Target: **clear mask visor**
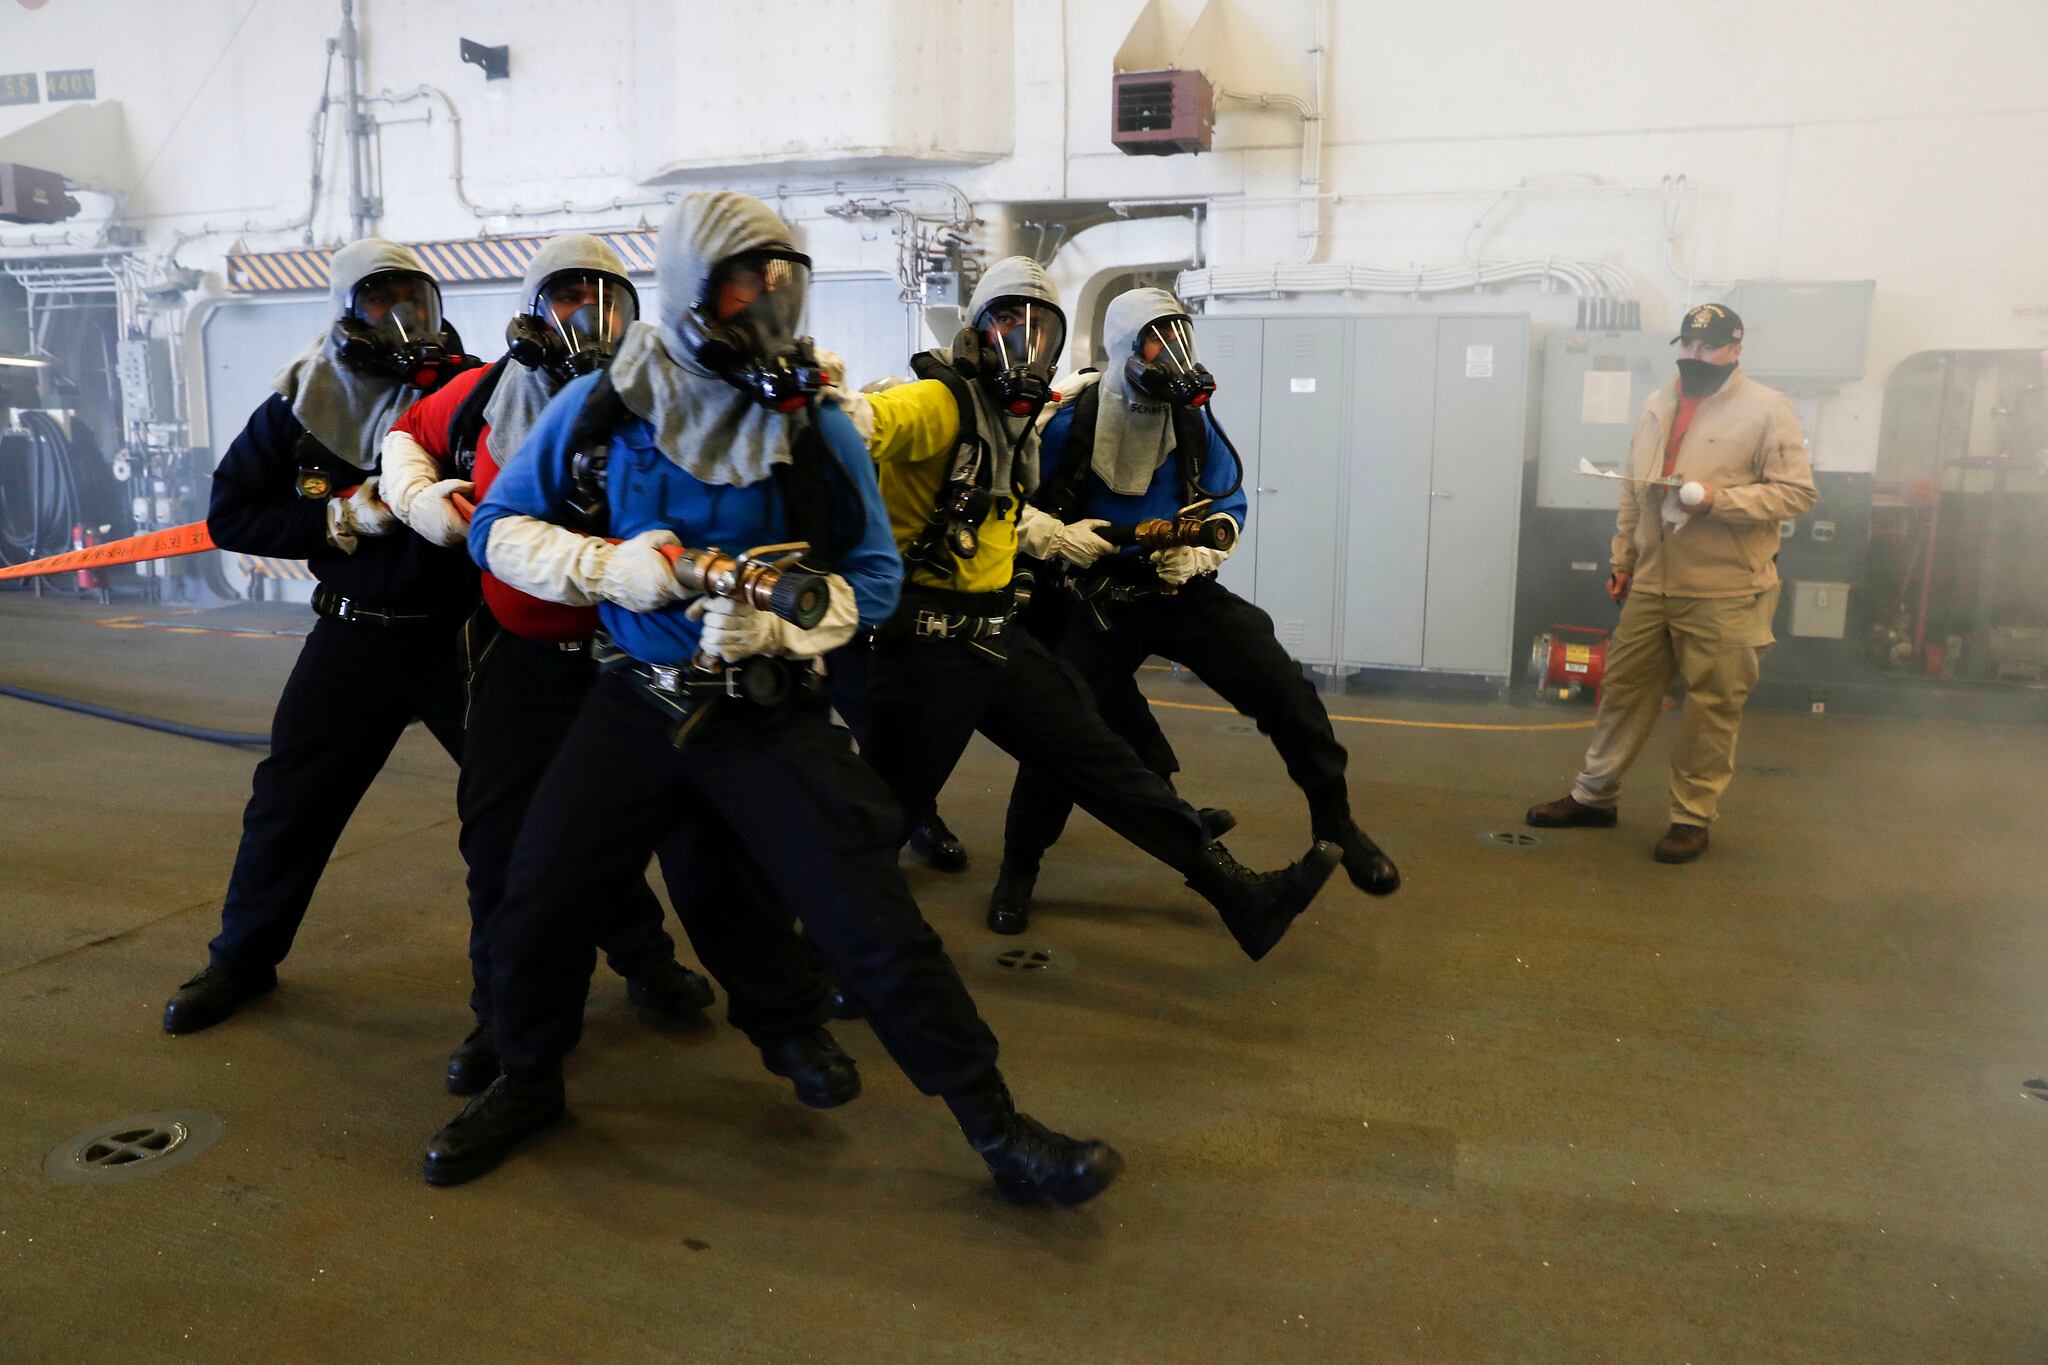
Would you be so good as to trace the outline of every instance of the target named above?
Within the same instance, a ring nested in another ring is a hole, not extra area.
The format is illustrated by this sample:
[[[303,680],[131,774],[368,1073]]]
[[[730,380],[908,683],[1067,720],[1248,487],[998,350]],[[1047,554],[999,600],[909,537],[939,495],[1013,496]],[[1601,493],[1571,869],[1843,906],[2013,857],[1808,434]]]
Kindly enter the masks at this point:
[[[799,334],[811,274],[809,258],[793,252],[754,252],[723,260],[713,272],[702,308],[715,323],[744,323],[768,354],[793,342]]]
[[[1016,298],[999,298],[986,306],[974,322],[1001,372],[1026,369],[1049,380],[1064,345],[1065,321],[1058,309],[1042,302]]]
[[[1183,317],[1157,319],[1141,330],[1134,344],[1134,352],[1144,363],[1162,366],[1170,373],[1193,376],[1199,363],[1191,320]]]
[[[558,272],[544,281],[531,304],[531,312],[560,336],[570,354],[592,350],[608,356],[614,353],[626,329],[638,316],[637,294],[630,284],[617,276],[598,271],[579,270]]]
[[[426,342],[440,344],[442,326],[441,302],[438,287],[425,275],[410,271],[381,271],[364,278],[351,292],[349,314],[394,349]]]

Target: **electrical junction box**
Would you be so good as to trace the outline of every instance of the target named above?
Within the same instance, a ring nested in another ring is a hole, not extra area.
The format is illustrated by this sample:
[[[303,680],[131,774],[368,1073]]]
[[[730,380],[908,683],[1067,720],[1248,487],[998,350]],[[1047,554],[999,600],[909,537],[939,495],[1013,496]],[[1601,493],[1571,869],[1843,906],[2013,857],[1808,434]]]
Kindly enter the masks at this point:
[[[1795,637],[1841,639],[1845,636],[1847,606],[1852,584],[1837,582],[1801,581],[1786,585],[1792,590],[1791,632]]]
[[[1213,86],[1201,71],[1171,69],[1139,72],[1120,72],[1113,75],[1112,143],[1129,155],[1169,155],[1209,151],[1212,145],[1215,111]]]
[[[79,202],[65,193],[65,180],[63,174],[14,163],[0,163],[0,221],[24,224],[58,223],[80,212]]]
[[[169,341],[159,338],[127,338],[117,342],[117,375],[122,396],[124,415],[128,421],[146,423],[168,418],[174,410],[170,388]]]
[[[1554,331],[1545,339],[1538,450],[1537,505],[1544,508],[1610,511],[1619,507],[1621,484],[1578,473],[1582,458],[1603,471],[1618,471],[1625,462],[1638,416],[1653,390],[1676,381],[1675,352],[1666,333],[1641,331]]]
[[[1741,364],[1745,374],[1776,386],[1831,385],[1863,378],[1866,371],[1869,330],[1875,287],[1874,280],[1824,281],[1739,280],[1722,301],[1741,316],[1745,331]]]

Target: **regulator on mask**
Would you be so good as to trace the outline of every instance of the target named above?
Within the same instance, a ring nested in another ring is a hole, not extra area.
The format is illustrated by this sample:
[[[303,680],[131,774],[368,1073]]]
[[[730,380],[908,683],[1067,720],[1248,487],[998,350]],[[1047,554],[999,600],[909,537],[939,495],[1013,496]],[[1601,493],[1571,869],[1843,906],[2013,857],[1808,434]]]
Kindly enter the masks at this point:
[[[695,362],[770,410],[791,414],[805,406],[827,381],[810,338],[796,334],[805,304],[811,259],[792,250],[766,249],[727,258],[712,272],[704,295],[681,318],[676,327]]]
[[[449,344],[442,324],[440,290],[431,278],[414,270],[387,270],[368,275],[352,289],[348,309],[332,326],[332,339],[339,362],[360,373],[395,379],[414,388],[431,389],[459,366],[460,356]]]
[[[587,269],[555,271],[542,281],[526,310],[512,319],[505,332],[510,358],[526,368],[541,370],[561,383],[607,366],[628,326],[638,318],[638,295],[629,281],[609,272]]]
[[[1203,408],[1217,388],[1213,375],[1198,361],[1191,321],[1185,316],[1159,318],[1141,330],[1125,363],[1125,378],[1135,391],[1160,402],[1191,408]]]
[[[1065,340],[1065,319],[1058,308],[1044,301],[1017,296],[992,299],[955,339],[954,364],[966,377],[982,381],[1004,412],[1014,416],[1031,416],[1051,400],[1051,379]]]

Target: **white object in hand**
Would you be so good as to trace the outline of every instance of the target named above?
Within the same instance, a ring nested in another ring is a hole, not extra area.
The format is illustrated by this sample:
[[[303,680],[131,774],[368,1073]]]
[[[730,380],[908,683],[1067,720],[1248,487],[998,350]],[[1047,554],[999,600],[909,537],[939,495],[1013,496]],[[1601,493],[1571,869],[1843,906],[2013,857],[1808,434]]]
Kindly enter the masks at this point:
[[[1705,499],[1705,487],[1697,481],[1687,481],[1680,490],[1680,502],[1687,507],[1698,507]]]

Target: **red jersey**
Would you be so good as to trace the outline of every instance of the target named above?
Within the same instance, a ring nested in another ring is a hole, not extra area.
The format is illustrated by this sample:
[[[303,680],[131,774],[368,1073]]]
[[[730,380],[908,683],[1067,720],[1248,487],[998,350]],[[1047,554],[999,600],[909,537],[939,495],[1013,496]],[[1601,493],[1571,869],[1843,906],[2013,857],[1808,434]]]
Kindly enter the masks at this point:
[[[1681,396],[1678,401],[1670,434],[1667,440],[1662,475],[1668,478],[1674,474],[1679,448],[1696,414],[1702,399],[1697,396]]]
[[[507,629],[524,638],[549,643],[589,640],[599,624],[596,608],[576,607],[542,600],[508,586],[486,572],[482,576],[482,594],[493,615]],[[404,431],[446,468],[452,468],[455,455],[451,432],[458,411],[489,368],[479,367],[460,373],[435,392],[415,402],[401,416],[393,429]],[[482,501],[500,468],[488,445],[489,427],[480,429],[475,449],[473,478],[478,503]]]

